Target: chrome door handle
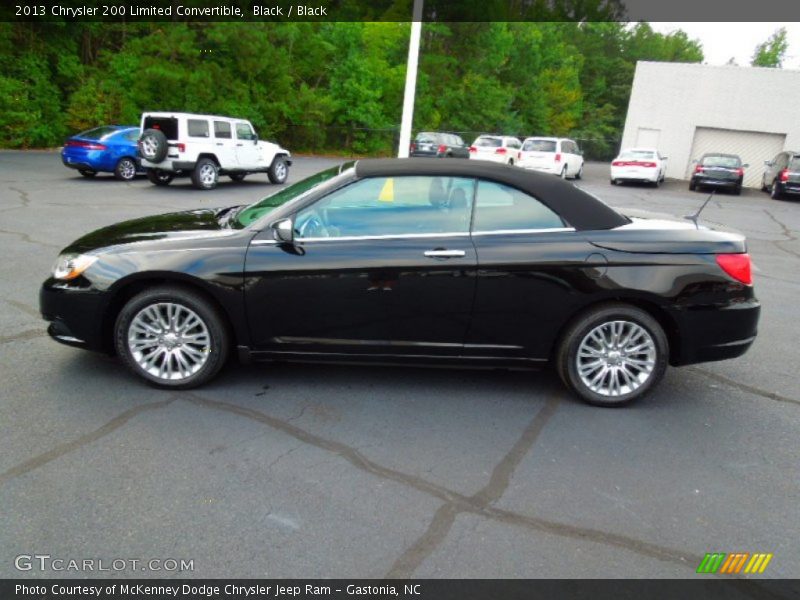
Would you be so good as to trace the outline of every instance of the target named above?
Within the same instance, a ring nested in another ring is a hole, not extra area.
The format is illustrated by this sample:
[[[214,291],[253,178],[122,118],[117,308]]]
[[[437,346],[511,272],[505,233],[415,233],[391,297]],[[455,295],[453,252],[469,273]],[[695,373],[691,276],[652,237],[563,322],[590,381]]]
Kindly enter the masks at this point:
[[[424,256],[432,258],[448,258],[465,257],[465,251],[461,250],[430,250],[424,252]]]

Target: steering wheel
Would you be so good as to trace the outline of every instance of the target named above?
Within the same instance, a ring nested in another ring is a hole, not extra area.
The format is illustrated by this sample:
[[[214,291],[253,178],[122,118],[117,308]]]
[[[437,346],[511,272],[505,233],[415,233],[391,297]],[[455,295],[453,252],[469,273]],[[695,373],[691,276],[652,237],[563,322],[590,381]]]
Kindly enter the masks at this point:
[[[307,219],[300,226],[298,230],[299,237],[303,238],[324,237],[330,237],[330,233],[328,229],[325,225],[321,216],[315,209],[309,215]]]

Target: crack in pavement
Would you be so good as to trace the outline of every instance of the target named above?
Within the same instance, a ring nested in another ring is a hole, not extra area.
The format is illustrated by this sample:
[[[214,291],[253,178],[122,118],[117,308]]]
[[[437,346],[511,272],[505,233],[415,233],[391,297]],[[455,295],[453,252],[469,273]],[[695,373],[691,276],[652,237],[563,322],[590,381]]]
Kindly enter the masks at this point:
[[[264,424],[309,445],[335,454],[346,460],[359,469],[377,477],[390,480],[444,501],[425,533],[410,550],[417,546],[425,549],[450,529],[457,513],[466,512],[530,530],[619,548],[639,554],[674,563],[692,569],[701,560],[701,556],[646,542],[627,536],[584,527],[574,526],[493,507],[480,505],[478,501],[491,501],[502,489],[536,437],[557,406],[557,400],[540,411],[512,449],[495,468],[488,484],[471,498],[423,478],[383,466],[367,458],[357,450],[345,444],[320,437],[286,422],[256,410],[225,402],[203,398],[191,392],[183,392],[180,398],[205,408],[229,412]]]
[[[15,300],[9,299],[5,299],[6,302],[25,313],[38,319],[40,319],[41,315],[39,311],[21,302]]]
[[[781,235],[783,235],[787,238],[784,240],[771,241],[773,245],[781,250],[794,256],[800,258],[800,252],[786,248],[780,244],[783,242],[792,242],[797,241],[797,236],[792,234],[792,230],[787,227],[784,223],[779,220],[767,209],[763,209],[769,218],[781,228]]]
[[[800,405],[800,400],[796,399],[739,382],[727,377],[699,367],[690,367],[687,369],[724,384],[738,389],[742,391],[763,397],[767,399],[793,404]]]
[[[5,212],[29,207],[31,201],[30,200],[27,192],[11,186],[7,188],[17,193],[20,197],[21,205],[3,208],[0,212]]]
[[[17,341],[27,340],[46,336],[46,331],[39,329],[33,330],[26,330],[16,334],[7,336],[0,336],[0,345]]]
[[[173,397],[167,400],[145,404],[128,410],[115,417],[97,429],[68,442],[59,445],[47,451],[17,465],[0,474],[0,486],[17,477],[29,472],[83,447],[115,431],[143,412],[160,409],[165,407],[174,401],[177,397]]]
[[[32,239],[27,233],[23,233],[14,231],[4,230],[0,229],[0,234],[4,234],[16,236],[20,237],[24,241],[36,245],[53,248],[61,249],[62,246],[57,245],[39,241]]]
[[[554,414],[561,400],[556,396],[548,399],[543,408],[538,411],[515,444],[493,469],[488,483],[468,499],[472,505],[471,512],[484,510],[499,499],[508,488],[513,473],[532,447],[546,424]],[[416,570],[439,546],[449,533],[457,515],[464,511],[452,503],[446,503],[438,509],[425,533],[397,559],[385,577],[389,579],[406,578],[411,577]]]

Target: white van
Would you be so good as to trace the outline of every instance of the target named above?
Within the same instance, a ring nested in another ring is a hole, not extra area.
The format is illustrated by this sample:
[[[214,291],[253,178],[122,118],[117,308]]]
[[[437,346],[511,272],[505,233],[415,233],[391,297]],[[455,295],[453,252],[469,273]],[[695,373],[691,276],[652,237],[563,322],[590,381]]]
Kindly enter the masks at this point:
[[[581,179],[584,163],[583,155],[576,142],[572,139],[549,137],[528,137],[523,142],[517,165],[523,168],[549,173],[565,178],[571,177],[577,179]]]

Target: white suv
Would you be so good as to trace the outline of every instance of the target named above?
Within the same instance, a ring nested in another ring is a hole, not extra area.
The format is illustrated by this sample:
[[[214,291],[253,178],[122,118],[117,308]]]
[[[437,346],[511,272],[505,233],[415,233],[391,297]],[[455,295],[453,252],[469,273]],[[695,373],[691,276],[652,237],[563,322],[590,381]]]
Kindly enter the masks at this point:
[[[515,165],[521,145],[519,138],[508,136],[480,135],[469,148],[469,159],[486,160],[511,165]]]
[[[549,137],[529,137],[524,140],[518,162],[520,167],[557,175],[563,178],[572,177],[581,180],[584,163],[584,158],[575,141],[570,139]]]
[[[175,176],[190,175],[195,188],[206,190],[215,188],[220,174],[227,175],[234,181],[242,181],[247,174],[266,172],[271,183],[280,184],[286,181],[291,160],[291,153],[276,144],[259,140],[250,122],[246,120],[212,115],[204,115],[187,113],[149,112],[141,116],[141,135],[138,142],[138,150],[150,181],[157,185],[168,185]]]

